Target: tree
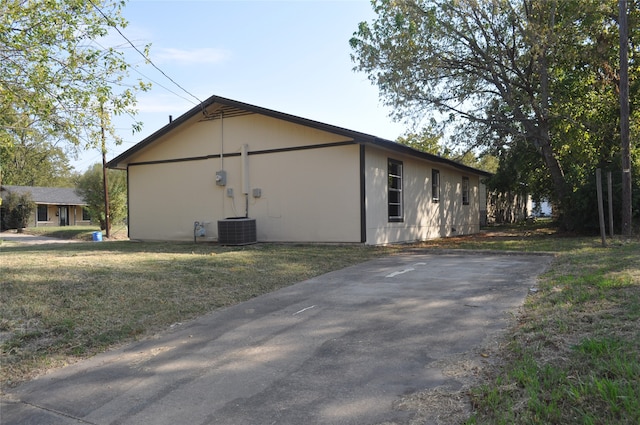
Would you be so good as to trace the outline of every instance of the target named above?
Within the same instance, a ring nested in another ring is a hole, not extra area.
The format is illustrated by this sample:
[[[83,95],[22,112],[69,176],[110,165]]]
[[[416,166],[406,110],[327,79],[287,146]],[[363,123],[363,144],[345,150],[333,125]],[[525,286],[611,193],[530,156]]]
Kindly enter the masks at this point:
[[[611,113],[617,111],[615,100],[615,38],[610,35],[615,29],[616,4],[612,1],[603,4],[600,0],[561,1],[511,0],[478,1],[466,0],[373,0],[373,6],[377,16],[372,23],[361,23],[351,42],[356,69],[367,73],[387,104],[394,107],[396,118],[423,119],[425,114],[439,114],[455,127],[456,140],[476,146],[482,146],[495,156],[506,159],[533,156],[526,161],[534,165],[539,157],[544,170],[537,178],[544,181],[559,211],[571,211],[574,189],[586,180],[585,173],[603,158],[610,158],[618,151],[612,142]],[[572,221],[565,214],[563,222],[567,227]],[[517,154],[504,154],[511,149],[518,150]]]
[[[422,129],[419,133],[408,132],[404,135],[399,137],[396,142],[410,147],[420,151],[430,153],[436,155],[443,155],[443,149],[440,143],[442,135],[436,133],[432,127],[427,127]]]
[[[628,37],[627,0],[619,0],[620,54],[620,81],[619,85],[620,101],[620,127],[621,139],[623,188],[622,217],[622,233],[626,236],[631,236],[632,232],[632,181],[630,169],[631,168],[630,145],[629,134],[630,130],[629,117],[629,89],[628,66]]]
[[[497,158],[489,154],[484,154],[478,157],[472,150],[457,150],[447,146],[442,146],[442,134],[437,133],[434,125],[422,129],[419,133],[408,132],[398,138],[396,142],[420,151],[429,153],[456,161],[468,166],[478,168],[492,173],[496,171],[498,166],[497,162]]]
[[[22,230],[20,229],[27,227],[29,219],[34,212],[36,207],[29,192],[18,194],[10,191],[2,200],[2,208],[4,211],[3,218],[3,228]]]
[[[69,149],[97,147],[102,126],[118,141],[117,136],[110,120],[111,114],[135,114],[135,91],[149,88],[139,80],[133,88],[122,85],[130,68],[122,51],[104,47],[99,43],[108,33],[109,28],[124,28],[127,23],[120,14],[125,1],[97,0],[70,0],[48,1],[4,0],[0,5],[0,114],[3,118],[0,129],[0,140],[17,144],[26,137],[63,140]],[[110,114],[106,117],[100,112],[103,105]],[[140,123],[134,122],[133,130],[140,129]]]
[[[29,134],[23,131],[15,131],[15,140],[0,138],[0,181],[6,185],[35,186],[73,187],[73,172],[66,154],[63,149],[33,133]]]
[[[98,221],[102,230],[106,230],[106,224],[102,164],[95,164],[78,179],[76,186],[76,192],[87,203],[87,207],[92,221]],[[127,213],[127,195],[126,176],[124,172],[117,170],[108,170],[108,186],[109,208],[110,223],[122,223],[126,219]]]

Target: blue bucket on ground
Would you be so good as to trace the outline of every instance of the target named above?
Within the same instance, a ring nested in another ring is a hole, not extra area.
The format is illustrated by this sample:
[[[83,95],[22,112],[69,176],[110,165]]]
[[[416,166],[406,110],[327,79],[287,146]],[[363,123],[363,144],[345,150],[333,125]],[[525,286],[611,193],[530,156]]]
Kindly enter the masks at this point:
[[[92,233],[92,240],[95,242],[101,242],[102,240],[102,232],[97,231]]]

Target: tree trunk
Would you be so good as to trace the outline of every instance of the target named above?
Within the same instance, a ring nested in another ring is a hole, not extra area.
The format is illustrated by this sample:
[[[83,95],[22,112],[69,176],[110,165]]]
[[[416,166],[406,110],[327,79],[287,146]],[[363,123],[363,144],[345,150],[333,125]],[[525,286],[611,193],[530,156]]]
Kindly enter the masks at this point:
[[[541,130],[547,134],[543,134],[539,141],[540,151],[549,170],[552,179],[555,195],[557,199],[557,203],[560,223],[565,229],[571,229],[572,224],[565,212],[569,210],[569,205],[570,199],[568,186],[561,166],[553,151],[550,141],[549,132],[548,128]]]
[[[548,66],[546,51],[547,47],[543,47],[538,61],[540,84],[540,104],[538,108],[534,107],[537,116],[538,126],[538,135],[537,140],[539,149],[548,168],[552,179],[555,194],[557,198],[559,209],[559,218],[561,226],[568,230],[573,226],[566,213],[569,208],[569,189],[560,163],[555,155],[551,142],[549,116],[549,102],[550,96]],[[555,8],[551,15],[550,27],[553,27]]]

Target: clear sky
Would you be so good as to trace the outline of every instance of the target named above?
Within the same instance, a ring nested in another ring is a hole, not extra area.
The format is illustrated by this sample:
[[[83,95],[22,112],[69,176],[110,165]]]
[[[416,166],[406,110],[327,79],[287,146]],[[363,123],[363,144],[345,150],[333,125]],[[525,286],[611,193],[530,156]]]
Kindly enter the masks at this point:
[[[130,25],[122,31],[137,47],[151,43],[150,59],[170,77],[200,100],[216,95],[393,140],[404,133],[406,127],[391,120],[388,108],[382,106],[377,88],[370,83],[365,74],[354,72],[349,41],[361,21],[373,19],[374,15],[369,0],[290,0],[284,1],[262,0],[208,0],[192,1],[170,0],[129,0],[122,13]],[[169,114],[176,118],[196,105],[197,101],[172,83],[129,48],[126,55],[131,63],[137,63],[140,74],[132,72],[131,77],[156,81],[151,90],[138,95],[138,118],[144,125],[142,132],[132,135],[130,128],[132,121],[129,117],[117,119],[117,127],[125,142],[118,146],[109,143],[107,159],[111,159],[168,123]],[[80,172],[101,159],[100,151],[94,150],[83,153],[72,165]],[[108,39],[111,45],[125,44],[125,40],[115,34]]]

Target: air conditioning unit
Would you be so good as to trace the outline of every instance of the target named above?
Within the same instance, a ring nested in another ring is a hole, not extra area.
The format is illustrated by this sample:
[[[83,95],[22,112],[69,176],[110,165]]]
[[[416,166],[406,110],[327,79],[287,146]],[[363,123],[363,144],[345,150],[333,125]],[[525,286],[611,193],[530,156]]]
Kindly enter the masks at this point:
[[[231,217],[218,221],[218,243],[225,245],[245,245],[252,244],[257,242],[256,227],[256,220],[244,217]]]

